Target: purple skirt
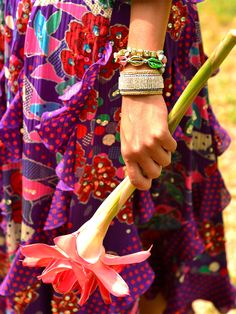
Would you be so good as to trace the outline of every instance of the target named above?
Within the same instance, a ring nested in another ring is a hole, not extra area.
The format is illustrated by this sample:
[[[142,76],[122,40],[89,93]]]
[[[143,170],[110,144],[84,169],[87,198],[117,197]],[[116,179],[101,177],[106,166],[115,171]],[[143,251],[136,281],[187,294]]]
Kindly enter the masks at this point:
[[[78,306],[79,295],[73,292],[62,296],[36,279],[42,269],[23,267],[19,244],[40,242],[51,243],[55,236],[75,231],[90,218],[101,203],[124,177],[125,171],[120,149],[120,118],[121,100],[117,86],[119,70],[111,55],[127,45],[130,8],[128,1],[84,0],[61,1],[51,0],[18,0],[12,1],[6,0],[5,7],[5,27],[5,50],[0,40],[0,53],[5,55],[5,76],[0,58],[0,144],[0,167],[1,227],[0,274],[2,281],[0,288],[2,307],[10,313],[71,313],[128,314],[141,294],[153,299],[159,291],[164,294],[168,303],[165,314],[191,314],[191,303],[198,298],[210,300],[223,312],[235,306],[235,290],[230,284],[226,262],[222,211],[229,202],[230,197],[218,169],[217,158],[228,147],[230,140],[227,134],[219,124],[209,104],[207,87],[203,88],[196,98],[174,134],[178,144],[170,166],[164,169],[160,178],[153,181],[151,189],[145,192],[137,191],[127,202],[111,225],[104,243],[106,250],[121,255],[132,253],[153,245],[151,258],[141,264],[128,266],[120,273],[130,286],[130,296],[123,298],[113,297],[110,305],[104,304],[97,290],[90,298],[88,303],[82,307]],[[202,45],[196,1],[173,0],[164,49],[169,61],[164,76],[165,85],[164,95],[169,112],[193,75],[206,60]]]

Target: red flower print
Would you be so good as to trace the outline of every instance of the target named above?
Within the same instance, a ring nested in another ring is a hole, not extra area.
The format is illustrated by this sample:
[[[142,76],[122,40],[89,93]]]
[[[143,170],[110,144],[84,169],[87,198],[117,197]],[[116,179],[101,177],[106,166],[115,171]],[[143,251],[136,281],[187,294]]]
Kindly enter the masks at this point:
[[[12,31],[6,24],[5,26],[5,39],[7,43],[10,43],[12,39],[12,34],[13,36]]]
[[[83,43],[85,41],[86,37],[85,33],[83,30],[83,25],[76,21],[72,21],[69,25],[69,31],[66,32],[66,37],[65,35],[66,42],[70,51],[72,51],[77,54],[80,54]]]
[[[24,34],[26,31],[27,26],[30,14],[32,7],[31,1],[29,0],[23,0],[18,3],[17,12],[17,18],[16,25],[19,32],[19,33]]]
[[[17,92],[19,87],[18,82],[18,80],[19,74],[23,66],[23,62],[14,55],[11,55],[9,62],[9,71],[10,75],[9,76],[9,85],[12,92],[15,93]]]
[[[110,27],[110,35],[107,39],[112,43],[113,47],[113,53],[118,51],[123,48],[127,46],[128,36],[128,28],[124,26],[120,25],[115,25]],[[112,54],[107,64],[106,65],[101,67],[100,76],[105,79],[110,79],[114,74],[115,70],[119,69],[120,65],[114,61],[114,59],[113,54]]]
[[[123,206],[116,217],[121,223],[132,224],[134,223],[133,212],[133,202],[131,198],[130,197],[124,206]]]
[[[53,299],[51,302],[52,311],[54,314],[65,313],[69,312],[67,313],[77,312],[78,310],[78,306],[79,298],[78,298],[76,293],[74,292],[70,292],[60,296],[53,295]]]
[[[82,19],[82,23],[85,25],[88,32],[93,34],[96,37],[100,36],[104,36],[104,37],[108,35],[110,22],[108,18],[105,18],[99,15],[96,15],[96,16],[91,13],[87,13],[89,14],[85,14]]]
[[[215,172],[218,167],[218,166],[217,162],[215,162],[209,165],[204,168],[204,173],[209,177]]]
[[[68,49],[62,50],[61,54],[61,58],[63,65],[64,71],[71,76],[76,75],[80,79],[81,79],[85,71],[93,62],[98,60],[100,56],[100,53],[103,49],[107,40],[107,36],[109,29],[109,19],[105,18],[99,15],[97,17],[90,12],[83,16],[81,23],[75,21],[71,21],[69,25],[69,29],[66,33],[65,39],[68,47]]]
[[[166,97],[170,97],[172,95],[173,91],[173,84],[171,78],[169,77],[170,78],[166,78],[164,82],[164,94]]]
[[[88,68],[91,64],[92,63],[88,56],[79,55],[74,53],[69,50],[62,50],[61,54],[61,58],[65,72],[70,75],[73,76],[75,75],[81,79],[87,67]]]
[[[5,277],[7,273],[8,268],[10,265],[9,266],[9,261],[7,256],[8,255],[1,252],[0,253],[0,277],[1,279]]]
[[[187,17],[187,6],[183,4],[182,0],[180,0],[173,5],[171,9],[167,30],[169,33],[172,39],[176,41],[180,38],[182,32],[185,26]]]
[[[111,161],[106,157],[102,155],[98,155],[94,157],[92,165],[86,165],[85,170],[84,168],[84,173],[79,183],[80,183],[79,189],[76,192],[79,196],[81,202],[86,203],[89,199],[91,192],[95,198],[104,199],[108,193],[109,193],[119,184],[118,180],[114,179],[116,171],[115,166],[114,168]]]
[[[13,190],[14,194],[16,194],[20,196],[22,195],[22,176],[20,172],[18,171],[16,171],[11,174],[10,179],[11,186]]]
[[[222,224],[218,224],[214,225],[211,221],[208,221],[204,222],[201,228],[200,233],[203,239],[205,244],[205,248],[208,253],[213,256],[217,255],[224,251],[225,247],[224,232],[223,226]]]
[[[85,156],[85,152],[81,145],[80,146],[79,142],[76,142],[76,149],[75,153],[76,155],[75,170],[78,168],[82,168],[80,167],[84,166],[85,162],[86,162],[86,158],[83,156]]]
[[[116,123],[117,121],[117,125],[116,130],[119,134],[120,132],[120,128],[121,112],[121,107],[119,107],[114,113],[113,118]]]
[[[22,201],[20,200],[18,201],[14,201],[12,205],[12,219],[16,224],[20,224],[22,221]]]
[[[40,286],[40,284],[38,283],[31,286],[28,286],[27,289],[24,290],[16,293],[14,297],[14,309],[16,314],[24,313],[29,304],[33,302],[38,298],[38,294],[36,291]]]
[[[20,224],[22,221],[22,198],[21,200],[22,192],[22,176],[20,172],[21,171],[15,171],[11,173],[10,179],[10,183],[12,190],[12,192],[11,193],[15,200],[11,201],[12,219],[14,222]]]
[[[180,211],[178,210],[174,207],[163,204],[156,206],[156,215],[167,215],[172,218],[178,221],[181,221],[182,216]]]
[[[92,114],[96,112],[98,104],[97,100],[98,98],[97,92],[95,90],[91,90],[89,94],[85,98],[85,102],[81,108],[80,112],[79,113],[79,117],[81,121],[89,120],[89,114]]]

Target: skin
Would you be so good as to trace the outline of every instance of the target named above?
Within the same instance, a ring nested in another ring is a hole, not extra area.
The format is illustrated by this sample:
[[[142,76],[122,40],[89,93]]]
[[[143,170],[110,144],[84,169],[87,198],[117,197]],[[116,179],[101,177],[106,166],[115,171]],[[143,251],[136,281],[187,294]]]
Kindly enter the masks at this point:
[[[168,114],[165,102],[162,95],[144,95],[139,96],[122,96],[122,102],[121,125],[121,151],[131,183],[137,188],[141,190],[148,190],[151,186],[152,179],[159,177],[161,173],[162,168],[168,165],[171,161],[171,152],[175,151],[177,145],[169,131],[167,122]],[[128,46],[150,50],[162,50],[163,48],[168,20],[171,4],[171,0],[133,0],[131,4],[131,16],[129,34]],[[139,71],[143,67],[133,67],[129,65],[123,70]]]

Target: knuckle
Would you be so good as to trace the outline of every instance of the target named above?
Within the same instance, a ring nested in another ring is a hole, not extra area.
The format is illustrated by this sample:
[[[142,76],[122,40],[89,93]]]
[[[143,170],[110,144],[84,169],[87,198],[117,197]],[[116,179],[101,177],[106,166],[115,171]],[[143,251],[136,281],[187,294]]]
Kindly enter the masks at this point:
[[[133,146],[135,145],[131,146],[131,152],[132,156],[136,156],[135,157],[140,155],[142,152],[142,150],[140,146],[138,145]]]
[[[163,141],[164,140],[167,138],[167,133],[166,131],[162,129],[158,129],[155,133],[154,137],[155,139]]]
[[[156,139],[153,135],[153,137],[151,137],[143,143],[143,147],[148,150],[149,150],[156,146]]]
[[[121,150],[122,156],[127,158],[128,159],[132,159],[140,155],[142,152],[141,148],[138,146],[131,145],[128,147],[123,148],[125,147],[122,148],[121,146]]]

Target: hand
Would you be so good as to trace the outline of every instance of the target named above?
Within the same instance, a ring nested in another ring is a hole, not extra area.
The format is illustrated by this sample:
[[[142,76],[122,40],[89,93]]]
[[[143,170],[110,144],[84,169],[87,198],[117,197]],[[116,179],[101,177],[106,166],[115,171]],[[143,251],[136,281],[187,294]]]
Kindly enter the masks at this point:
[[[167,119],[168,117],[168,113],[164,99],[161,95],[143,95],[139,96],[123,96],[122,101],[121,126],[121,150],[124,161],[126,165],[128,175],[132,184],[137,188],[141,190],[148,190],[151,186],[152,179],[159,177],[161,173],[162,168],[170,164],[171,160],[171,152],[175,151],[177,144],[169,131]]]

